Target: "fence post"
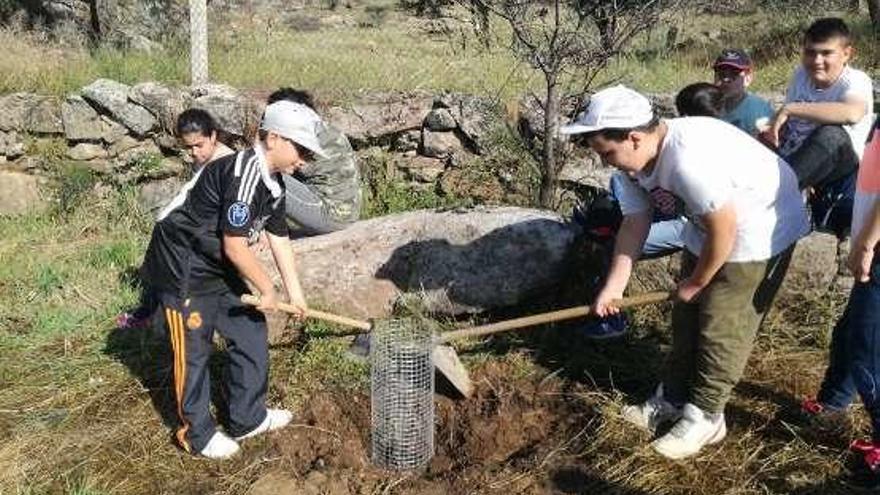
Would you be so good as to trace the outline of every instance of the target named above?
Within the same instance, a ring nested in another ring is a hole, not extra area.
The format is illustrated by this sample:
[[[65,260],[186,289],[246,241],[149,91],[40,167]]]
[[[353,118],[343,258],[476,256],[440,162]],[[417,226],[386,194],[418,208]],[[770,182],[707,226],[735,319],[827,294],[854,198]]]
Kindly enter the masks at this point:
[[[206,0],[190,0],[190,28],[191,50],[191,84],[194,86],[207,83],[208,79],[207,26],[207,15]]]

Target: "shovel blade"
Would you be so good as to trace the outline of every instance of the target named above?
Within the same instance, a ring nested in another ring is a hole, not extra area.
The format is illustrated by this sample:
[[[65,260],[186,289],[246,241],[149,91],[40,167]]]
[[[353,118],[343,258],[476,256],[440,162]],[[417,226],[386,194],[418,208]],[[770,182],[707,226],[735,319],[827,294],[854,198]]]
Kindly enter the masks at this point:
[[[435,345],[432,351],[432,360],[434,365],[461,394],[466,398],[470,398],[473,393],[473,385],[466,369],[460,360],[456,352],[451,346],[445,345]]]

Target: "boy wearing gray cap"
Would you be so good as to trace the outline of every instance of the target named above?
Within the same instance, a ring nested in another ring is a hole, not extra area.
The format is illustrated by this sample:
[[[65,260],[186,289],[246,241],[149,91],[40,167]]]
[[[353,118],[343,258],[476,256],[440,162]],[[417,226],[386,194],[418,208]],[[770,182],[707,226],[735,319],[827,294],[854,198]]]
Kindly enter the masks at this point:
[[[593,94],[588,109],[561,132],[580,135],[580,140],[590,146],[605,162],[621,171],[625,178],[619,201],[624,218],[616,238],[610,273],[592,305],[600,317],[620,312],[611,303],[622,296],[651,224],[653,193],[661,189],[682,201],[689,221],[685,223],[681,281],[677,287],[672,319],[673,346],[656,393],[643,404],[623,408],[624,419],[653,432],[663,421],[676,422],[670,431],[652,443],[654,450],[674,460],[696,454],[703,446],[722,440],[727,433],[723,410],[745,367],[760,322],[783,278],[795,242],[808,231],[808,221],[795,176],[786,163],[759,142],[728,124],[710,117],[689,117],[667,120],[657,119],[647,98],[621,85]]]
[[[267,409],[265,403],[268,381],[268,350],[266,321],[262,312],[275,310],[279,298],[270,278],[248,246],[264,229],[291,304],[305,311],[306,304],[296,272],[285,220],[285,195],[280,173],[291,173],[302,165],[306,154],[323,155],[315,132],[318,116],[304,105],[287,102],[277,102],[267,107],[261,124],[258,141],[253,148],[218,159],[202,173],[182,205],[155,225],[143,265],[144,278],[160,300],[173,354],[173,383],[180,425],[176,432],[176,439],[185,451],[216,459],[228,458],[238,452],[240,440],[286,426],[292,419],[291,412],[281,409]],[[224,432],[218,430],[209,410],[211,389],[207,367],[215,328],[227,342],[228,360],[224,386],[228,397],[228,423]],[[243,305],[239,297],[247,291],[246,279],[260,292],[260,305],[254,308]]]

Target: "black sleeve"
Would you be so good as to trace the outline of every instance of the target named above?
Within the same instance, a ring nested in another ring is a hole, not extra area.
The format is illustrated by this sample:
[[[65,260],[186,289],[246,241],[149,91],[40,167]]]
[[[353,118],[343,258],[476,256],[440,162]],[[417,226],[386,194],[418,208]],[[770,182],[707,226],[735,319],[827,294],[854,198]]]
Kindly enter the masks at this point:
[[[247,160],[242,166],[240,174],[231,173],[227,175],[228,182],[225,191],[220,212],[220,230],[225,234],[235,236],[246,237],[252,228],[258,211],[255,201],[259,196],[257,190],[261,182],[258,160]]]
[[[286,218],[286,194],[283,193],[274,205],[272,209],[271,215],[267,221],[266,226],[266,230],[272,234],[278,236],[289,236],[289,230]]]

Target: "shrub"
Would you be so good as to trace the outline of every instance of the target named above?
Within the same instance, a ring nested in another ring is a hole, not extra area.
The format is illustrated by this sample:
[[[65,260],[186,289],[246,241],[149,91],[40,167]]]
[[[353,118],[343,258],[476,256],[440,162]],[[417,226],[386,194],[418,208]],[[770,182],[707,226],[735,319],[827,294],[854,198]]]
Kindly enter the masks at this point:
[[[96,182],[95,174],[85,165],[74,162],[67,162],[57,168],[55,178],[53,195],[55,202],[52,215],[65,219],[69,217],[83,200],[85,196],[94,186]]]

